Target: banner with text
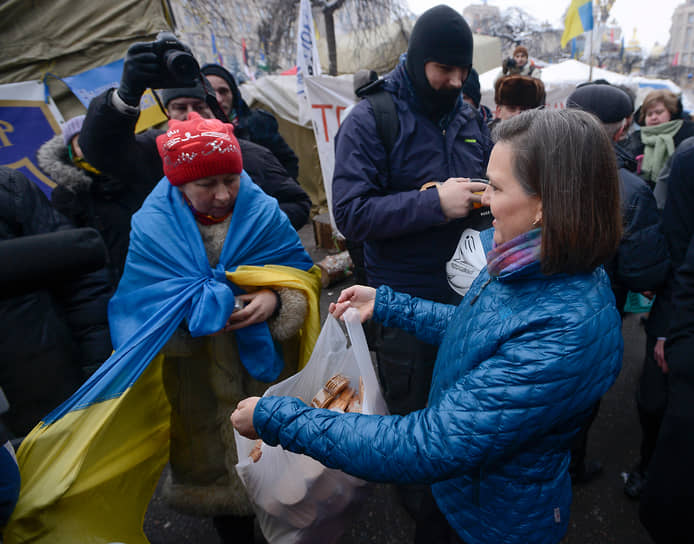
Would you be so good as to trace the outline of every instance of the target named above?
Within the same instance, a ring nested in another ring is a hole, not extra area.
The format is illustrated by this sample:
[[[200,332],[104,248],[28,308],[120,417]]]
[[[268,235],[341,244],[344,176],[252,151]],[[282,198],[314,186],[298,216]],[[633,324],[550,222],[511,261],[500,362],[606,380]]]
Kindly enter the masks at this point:
[[[310,106],[311,121],[316,140],[326,197],[332,226],[337,232],[332,211],[332,180],[335,162],[334,147],[335,136],[350,107],[354,104],[356,100],[353,89],[352,78],[325,76],[305,77],[308,102]]]
[[[39,186],[48,197],[56,184],[39,169],[36,162],[36,154],[40,146],[55,135],[61,132],[60,125],[64,120],[50,97],[46,95],[46,86],[40,81],[25,82],[0,85],[0,164],[20,171]]]
[[[305,124],[312,114],[309,111],[308,98],[306,94],[306,78],[321,75],[321,68],[313,22],[310,0],[301,0],[299,14],[297,34],[297,76],[296,80],[299,105],[299,120],[300,124]]]

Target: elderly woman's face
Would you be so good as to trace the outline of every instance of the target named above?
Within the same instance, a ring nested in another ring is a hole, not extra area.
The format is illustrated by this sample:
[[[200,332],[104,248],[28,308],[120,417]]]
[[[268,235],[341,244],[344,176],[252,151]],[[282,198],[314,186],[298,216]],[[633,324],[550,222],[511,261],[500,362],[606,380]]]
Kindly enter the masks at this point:
[[[215,217],[223,217],[229,213],[233,208],[239,190],[240,182],[240,174],[226,174],[203,178],[181,185],[179,188],[186,196],[198,212]]]
[[[662,101],[658,101],[651,104],[646,111],[645,118],[646,126],[656,126],[667,122],[671,120],[671,114]]]
[[[536,196],[531,196],[526,193],[512,171],[513,150],[510,144],[503,142],[495,144],[491,154],[487,170],[489,184],[482,197],[482,205],[489,206],[494,217],[493,225],[495,229],[494,238],[495,244],[500,245],[534,228],[542,221],[542,204],[540,198]]]

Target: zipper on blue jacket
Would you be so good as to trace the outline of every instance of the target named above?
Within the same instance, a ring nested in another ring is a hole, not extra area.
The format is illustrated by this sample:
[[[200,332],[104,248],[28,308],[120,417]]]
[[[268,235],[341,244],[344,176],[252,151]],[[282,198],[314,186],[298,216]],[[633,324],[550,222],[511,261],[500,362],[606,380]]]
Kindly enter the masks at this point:
[[[479,290],[474,296],[471,300],[470,303],[471,307],[475,303],[481,294],[482,292],[489,284],[493,279],[494,278],[490,276],[488,280],[483,284]]]

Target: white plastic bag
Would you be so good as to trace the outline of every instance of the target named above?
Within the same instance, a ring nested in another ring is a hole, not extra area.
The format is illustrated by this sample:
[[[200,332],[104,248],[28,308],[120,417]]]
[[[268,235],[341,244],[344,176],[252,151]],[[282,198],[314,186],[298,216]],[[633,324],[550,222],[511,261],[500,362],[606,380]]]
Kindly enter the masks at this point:
[[[366,482],[335,469],[330,469],[309,457],[286,451],[280,447],[271,447],[263,443],[261,449],[261,458],[254,463],[249,455],[256,441],[243,438],[235,431],[236,442],[239,461],[236,468],[252,502],[264,536],[271,544],[328,543],[337,541],[349,523],[359,498],[363,496]],[[386,414],[387,410],[371,360],[357,310],[349,309],[344,316],[350,344],[336,319],[328,315],[308,363],[299,373],[269,388],[264,396],[290,396],[299,397],[308,403],[331,377],[339,373],[349,378],[351,388],[358,390],[361,376],[364,388],[362,414]]]

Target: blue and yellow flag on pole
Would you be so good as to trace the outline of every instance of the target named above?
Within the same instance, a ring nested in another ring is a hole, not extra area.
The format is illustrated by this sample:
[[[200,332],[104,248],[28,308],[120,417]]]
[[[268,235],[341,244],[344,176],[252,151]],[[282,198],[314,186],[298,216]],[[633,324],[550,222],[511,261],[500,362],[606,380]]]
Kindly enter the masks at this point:
[[[219,332],[234,308],[234,294],[263,286],[298,288],[307,298],[308,312],[291,354],[286,346],[282,357],[294,355],[300,367],[307,362],[319,332],[318,302],[321,275],[306,253],[294,229],[273,198],[266,195],[243,173],[228,235],[217,267],[211,268],[195,221],[177,189],[164,178],[133,217],[130,244],[124,274],[109,307],[109,319],[115,352],[74,395],[40,422],[24,440],[17,453],[21,476],[21,489],[18,504],[3,533],[4,544],[104,544],[114,542],[147,544],[142,528],[145,511],[169,454],[170,407],[163,385],[162,372],[164,357],[159,352],[177,327],[184,322],[193,337]],[[281,371],[262,343],[269,332],[264,322],[235,332],[241,361],[251,375],[264,381],[273,381]]]
[[[564,48],[571,39],[593,29],[593,8],[591,0],[572,0],[566,15],[564,32],[561,39],[561,47]]]

